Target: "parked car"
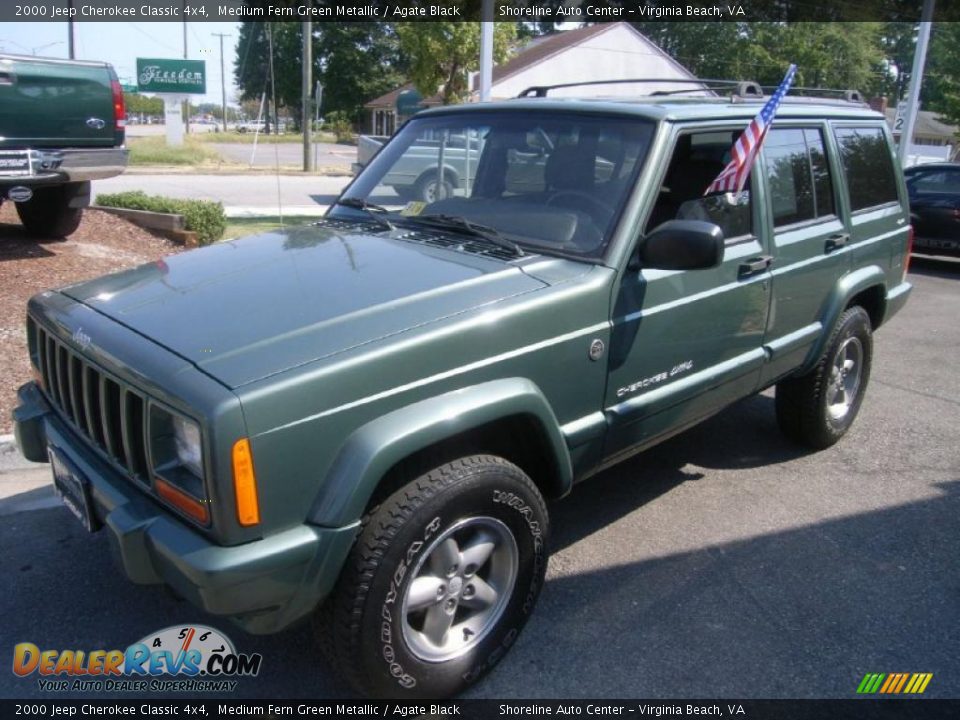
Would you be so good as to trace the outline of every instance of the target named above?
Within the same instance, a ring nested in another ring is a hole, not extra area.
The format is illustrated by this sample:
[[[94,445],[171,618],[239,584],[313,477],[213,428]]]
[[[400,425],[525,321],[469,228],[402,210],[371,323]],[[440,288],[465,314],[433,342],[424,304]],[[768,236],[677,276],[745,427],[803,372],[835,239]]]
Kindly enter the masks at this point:
[[[243,122],[239,122],[234,126],[234,130],[239,133],[256,132],[264,132],[266,127],[264,122],[245,121]]]
[[[914,242],[914,252],[929,254],[960,256],[960,163],[932,163],[909,168],[904,171],[910,204],[911,219],[915,233]]]
[[[551,529],[547,499],[759,391],[776,385],[776,419],[787,437],[809,448],[825,449],[844,437],[857,416],[871,376],[874,332],[903,307],[912,289],[906,278],[910,232],[906,190],[883,116],[857,103],[784,102],[743,195],[703,195],[759,106],[758,90],[735,101],[649,97],[633,102],[540,98],[427,110],[410,120],[362,170],[319,222],[166,257],[162,275],[153,264],[41,294],[28,303],[27,338],[37,380],[22,386],[14,419],[18,443],[28,460],[53,460],[54,487],[88,530],[105,528],[133,582],[167,584],[196,605],[256,633],[274,633],[310,616],[335,667],[363,694],[405,698],[447,696],[460,692],[491,670],[516,641],[544,585]],[[435,145],[438,137],[476,139],[476,165],[454,194],[408,203],[395,195],[391,179]]]
[[[18,214],[29,234],[42,237],[60,237],[70,235],[79,226],[83,209],[90,203],[90,181],[120,175],[127,166],[127,151],[124,146],[126,117],[122,88],[112,67],[105,63],[0,54],[0,204],[5,199],[15,202]]]

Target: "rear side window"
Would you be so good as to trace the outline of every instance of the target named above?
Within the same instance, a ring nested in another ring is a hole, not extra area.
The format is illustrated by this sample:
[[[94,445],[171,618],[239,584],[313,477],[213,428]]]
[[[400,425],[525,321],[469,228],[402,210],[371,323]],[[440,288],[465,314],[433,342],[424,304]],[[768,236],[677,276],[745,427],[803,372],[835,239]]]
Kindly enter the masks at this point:
[[[765,142],[764,150],[775,228],[833,215],[834,209],[832,184],[826,158],[821,130],[813,128],[786,128],[771,130]]]
[[[898,201],[897,187],[893,162],[889,146],[881,127],[844,127],[835,129],[835,134],[840,150],[840,155],[850,195],[851,209],[855,211],[888,203]]]

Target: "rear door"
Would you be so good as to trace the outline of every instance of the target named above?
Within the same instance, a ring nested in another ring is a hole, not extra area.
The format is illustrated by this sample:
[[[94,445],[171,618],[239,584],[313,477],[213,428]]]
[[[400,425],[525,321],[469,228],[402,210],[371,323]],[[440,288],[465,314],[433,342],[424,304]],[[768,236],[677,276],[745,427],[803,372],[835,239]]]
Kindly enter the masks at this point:
[[[826,126],[821,123],[797,124],[777,123],[769,130],[763,146],[760,168],[766,181],[767,199],[766,232],[772,239],[773,249],[771,306],[764,343],[770,354],[769,361],[763,372],[763,384],[767,385],[799,365],[821,332],[821,318],[824,302],[837,282],[850,268],[850,235],[841,216],[835,179],[837,167],[829,156]]]
[[[895,155],[891,138],[884,121],[864,121],[832,122],[833,133],[842,171],[841,178],[846,190],[842,196],[847,203],[850,221],[852,269],[874,265],[886,271],[890,277],[899,277],[901,260],[906,254],[909,230],[906,196],[901,196],[902,183],[896,178],[901,172]]]
[[[113,146],[115,142],[115,125],[110,67],[100,63],[87,63],[18,57],[0,57],[0,148],[82,147]]]

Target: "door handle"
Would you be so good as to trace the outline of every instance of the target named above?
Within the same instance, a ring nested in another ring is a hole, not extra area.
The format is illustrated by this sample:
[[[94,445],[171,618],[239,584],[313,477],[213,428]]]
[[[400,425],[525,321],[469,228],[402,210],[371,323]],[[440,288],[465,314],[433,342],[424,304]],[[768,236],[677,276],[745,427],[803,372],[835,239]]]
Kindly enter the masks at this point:
[[[829,236],[825,245],[825,252],[828,253],[845,246],[849,243],[850,239],[849,233],[840,233]]]
[[[768,255],[764,255],[742,262],[739,266],[739,277],[743,278],[749,276],[762,272],[768,269],[772,263],[773,257]]]

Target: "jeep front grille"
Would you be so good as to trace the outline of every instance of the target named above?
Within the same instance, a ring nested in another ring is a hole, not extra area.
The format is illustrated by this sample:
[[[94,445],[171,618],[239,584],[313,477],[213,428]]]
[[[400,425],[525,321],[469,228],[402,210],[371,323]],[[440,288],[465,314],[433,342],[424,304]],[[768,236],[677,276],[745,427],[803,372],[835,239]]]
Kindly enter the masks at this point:
[[[150,484],[147,470],[145,397],[119,381],[110,377],[37,324],[37,350],[36,357],[47,398],[69,423],[93,445],[130,476],[145,484]]]

